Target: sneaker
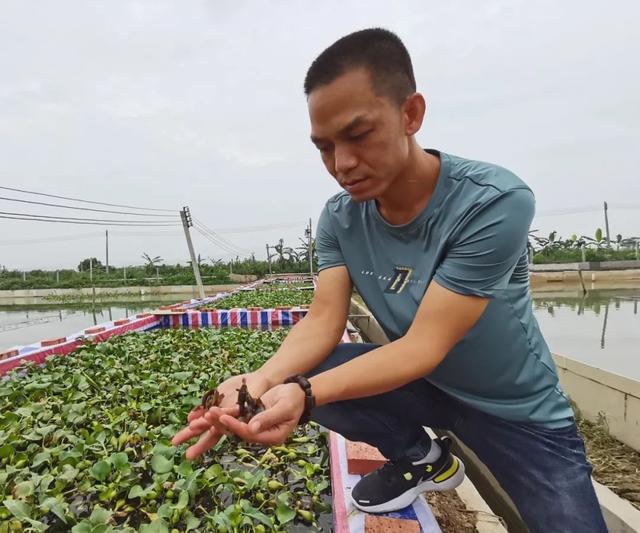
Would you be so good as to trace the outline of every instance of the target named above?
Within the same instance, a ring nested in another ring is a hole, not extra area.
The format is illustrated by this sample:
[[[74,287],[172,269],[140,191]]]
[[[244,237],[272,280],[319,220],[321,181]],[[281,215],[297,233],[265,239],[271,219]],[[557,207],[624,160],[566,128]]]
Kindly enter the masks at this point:
[[[373,513],[383,513],[399,510],[409,505],[422,493],[426,491],[442,491],[451,490],[460,485],[464,479],[465,471],[463,462],[450,452],[452,442],[450,438],[444,437],[440,439],[436,439],[442,450],[440,457],[433,463],[414,464],[408,459],[404,458],[397,461],[390,461],[377,470],[363,477],[354,487],[351,495],[354,505],[362,511]]]

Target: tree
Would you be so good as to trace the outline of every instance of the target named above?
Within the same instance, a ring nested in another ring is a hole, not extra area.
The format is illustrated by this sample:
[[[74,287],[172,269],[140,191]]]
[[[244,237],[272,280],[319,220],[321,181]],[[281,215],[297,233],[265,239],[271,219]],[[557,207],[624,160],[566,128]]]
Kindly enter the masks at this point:
[[[164,260],[160,256],[156,256],[152,258],[149,254],[143,252],[142,257],[145,262],[145,268],[147,272],[153,272],[156,266],[159,266]]]
[[[283,239],[280,239],[278,244],[273,247],[275,250],[278,257],[278,261],[282,268],[286,263],[293,264],[299,261],[299,257],[293,248],[289,247],[285,247]]]
[[[310,244],[308,238],[299,237],[300,243],[301,241],[301,246],[297,247],[298,254],[300,261],[305,262],[309,262],[309,256],[315,259],[316,257],[316,245],[315,240],[316,239],[312,238]]]
[[[98,259],[94,257],[95,258],[88,258],[84,259],[79,263],[78,268],[78,272],[87,272],[91,269],[91,265],[94,270],[99,270],[103,268],[102,263]]]
[[[597,227],[595,234],[595,239],[599,244],[603,239],[602,229]]]

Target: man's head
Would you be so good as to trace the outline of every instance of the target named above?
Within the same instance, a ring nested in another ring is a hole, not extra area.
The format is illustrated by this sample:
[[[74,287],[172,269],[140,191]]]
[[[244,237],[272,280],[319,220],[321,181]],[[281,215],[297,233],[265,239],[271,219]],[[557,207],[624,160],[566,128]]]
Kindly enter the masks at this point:
[[[310,115],[312,140],[320,150],[326,168],[355,200],[360,201],[380,197],[408,164],[414,135],[420,127],[425,109],[424,100],[417,90],[410,57],[402,42],[395,34],[383,29],[366,29],[343,37],[321,53],[308,70],[304,85]]]

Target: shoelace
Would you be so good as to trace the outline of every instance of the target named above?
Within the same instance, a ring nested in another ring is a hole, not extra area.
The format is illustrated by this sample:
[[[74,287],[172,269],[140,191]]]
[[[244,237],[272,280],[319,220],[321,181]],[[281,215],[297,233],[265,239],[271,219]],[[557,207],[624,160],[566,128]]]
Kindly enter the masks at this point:
[[[386,483],[402,475],[400,466],[404,463],[401,459],[400,461],[389,461],[382,466],[379,471],[379,475]]]

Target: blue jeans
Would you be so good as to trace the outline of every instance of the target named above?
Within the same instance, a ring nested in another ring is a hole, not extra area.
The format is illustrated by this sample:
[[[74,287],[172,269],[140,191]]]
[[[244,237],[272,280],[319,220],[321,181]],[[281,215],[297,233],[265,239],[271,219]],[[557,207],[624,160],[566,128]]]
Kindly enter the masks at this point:
[[[455,399],[422,378],[390,392],[371,397],[332,403],[313,409],[313,420],[351,440],[365,442],[379,449],[391,461],[404,456],[417,460],[429,451],[430,441],[422,426],[450,430],[477,454],[509,495],[532,533],[599,533],[607,531],[597,498],[591,482],[591,466],[587,461],[582,438],[578,435],[575,423],[559,429],[549,429],[536,425],[505,420],[482,412]],[[339,344],[329,357],[308,375],[314,375],[340,365],[379,346],[372,344]]]

